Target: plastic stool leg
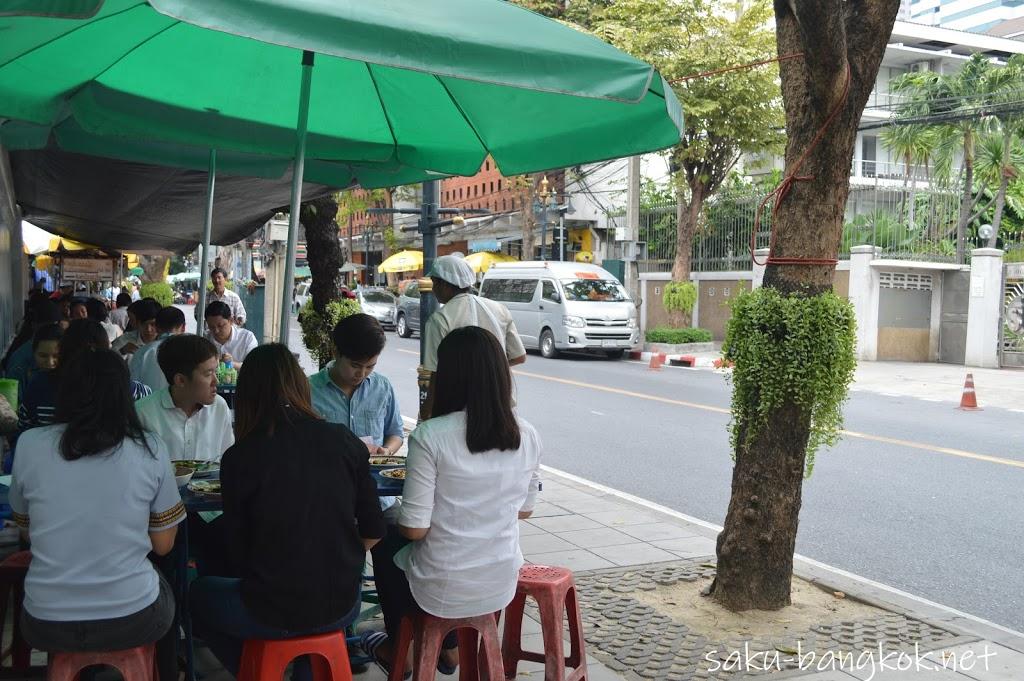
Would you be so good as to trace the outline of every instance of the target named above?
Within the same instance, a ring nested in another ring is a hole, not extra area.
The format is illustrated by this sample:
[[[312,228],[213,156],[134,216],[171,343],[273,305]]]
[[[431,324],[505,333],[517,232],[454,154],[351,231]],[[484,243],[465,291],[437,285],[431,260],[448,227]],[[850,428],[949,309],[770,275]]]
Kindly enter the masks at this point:
[[[563,630],[564,600],[550,597],[554,594],[548,594],[539,601],[544,649],[545,681],[563,681],[565,668],[564,644],[562,634]]]
[[[514,678],[517,674],[518,664],[522,656],[522,625],[526,596],[524,592],[517,592],[512,602],[507,606],[506,611],[505,625],[502,640],[502,653],[504,674],[506,678]]]
[[[489,680],[501,679],[504,673],[500,646],[498,638],[496,622],[491,626],[487,626],[481,633],[481,651],[479,657],[486,661],[486,667],[481,664],[481,668],[486,668],[488,676]]]
[[[568,677],[566,681],[585,681],[587,677],[587,665],[580,607],[577,591],[573,585],[566,594],[566,607],[570,636],[570,654],[566,661],[566,665],[574,668],[574,672]]]
[[[412,681],[433,681],[436,677],[436,667],[440,652],[443,639],[447,632],[441,633],[441,629],[436,627],[425,627],[422,617],[418,622],[419,635],[415,636],[413,642],[413,672]]]
[[[405,673],[406,664],[406,660],[412,640],[412,634],[413,624],[409,616],[404,616],[401,621],[398,640],[393,648],[394,654],[388,681],[402,681]]]
[[[459,681],[480,681],[478,652],[479,648],[479,639],[477,631],[471,628],[462,628],[457,631],[459,659]]]

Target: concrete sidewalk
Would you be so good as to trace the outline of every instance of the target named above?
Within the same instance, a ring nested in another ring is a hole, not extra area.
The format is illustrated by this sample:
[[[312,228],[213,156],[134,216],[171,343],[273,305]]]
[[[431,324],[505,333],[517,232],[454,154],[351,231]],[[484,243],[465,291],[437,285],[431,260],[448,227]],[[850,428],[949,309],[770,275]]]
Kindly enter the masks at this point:
[[[852,390],[874,392],[887,395],[913,397],[925,400],[959,403],[967,373],[973,375],[979,407],[995,407],[1024,412],[1024,369],[987,369],[948,364],[901,362],[871,362],[861,361],[858,365]]]
[[[716,641],[684,623],[671,609],[677,603],[659,599],[663,589],[709,579],[714,572],[715,537],[719,528],[636,498],[546,468],[542,498],[532,518],[521,523],[521,545],[527,561],[569,567],[575,571],[582,606],[591,681],[622,681],[750,678],[756,676],[807,681],[1024,681],[1024,635],[798,556],[795,573],[828,594],[841,591],[850,603],[874,613],[840,621],[814,623],[805,631],[787,632],[785,636],[751,635]],[[525,643],[537,651],[542,649],[538,623],[531,619],[524,624]],[[540,665],[524,663],[517,678],[544,679]],[[357,677],[371,681],[385,679],[375,667]],[[765,665],[757,653],[775,653],[779,657],[773,665]]]

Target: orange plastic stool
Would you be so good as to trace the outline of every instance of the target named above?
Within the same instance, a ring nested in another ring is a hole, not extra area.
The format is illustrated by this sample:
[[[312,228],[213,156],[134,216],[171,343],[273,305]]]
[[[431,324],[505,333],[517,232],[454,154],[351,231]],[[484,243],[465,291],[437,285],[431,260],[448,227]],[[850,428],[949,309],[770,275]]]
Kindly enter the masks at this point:
[[[459,664],[459,681],[479,681],[481,668],[486,669],[488,678],[492,681],[504,679],[497,630],[497,617],[500,613],[455,619],[444,619],[422,612],[411,617],[403,617],[389,681],[402,681],[405,671],[405,662],[410,643],[413,647],[413,670],[412,681],[433,681],[436,677],[436,668],[444,638],[454,629],[458,632]]]
[[[12,605],[12,643],[9,652],[11,656],[11,669],[22,671],[31,670],[31,648],[22,638],[20,617],[24,599],[24,582],[32,556],[31,551],[22,551],[9,556],[0,563],[0,642],[3,638],[8,605]]]
[[[588,678],[580,609],[572,572],[566,568],[537,565],[524,565],[520,570],[515,598],[506,609],[506,620],[502,644],[504,672],[506,678],[516,677],[518,663],[524,660],[545,663],[545,681],[584,681]],[[527,596],[533,597],[538,605],[541,619],[544,653],[523,651],[521,641],[522,620]],[[563,615],[568,617],[570,640],[570,655],[564,657],[563,626]],[[573,668],[572,673],[566,674],[566,667]]]
[[[309,655],[314,681],[353,681],[344,631],[326,633],[280,640],[247,640],[244,644],[238,677],[238,681],[281,681],[288,664],[297,657]]]
[[[125,681],[155,681],[157,676],[155,669],[155,644],[148,644],[140,647],[117,651],[61,653],[51,653],[47,681],[77,681],[82,670],[90,666],[101,665],[109,666],[118,670]]]

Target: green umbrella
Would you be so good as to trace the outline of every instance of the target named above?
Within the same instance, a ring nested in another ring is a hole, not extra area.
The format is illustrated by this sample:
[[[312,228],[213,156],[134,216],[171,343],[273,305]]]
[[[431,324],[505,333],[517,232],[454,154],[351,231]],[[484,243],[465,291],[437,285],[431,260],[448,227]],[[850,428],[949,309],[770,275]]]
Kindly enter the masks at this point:
[[[489,153],[506,175],[650,151],[677,143],[682,126],[681,108],[665,81],[649,66],[592,37],[500,0],[389,0],[385,2],[302,0],[63,0],[0,0],[0,32],[0,120],[0,142],[15,148],[35,148],[53,139],[68,150],[192,168],[206,155],[211,173],[204,241],[208,245],[217,154],[231,171],[267,176],[279,175],[294,160],[293,195],[286,280],[292,276],[299,193],[308,156],[308,179],[339,187],[356,181],[366,186],[394,185],[447,174],[473,175]],[[295,73],[301,58],[301,80]]]

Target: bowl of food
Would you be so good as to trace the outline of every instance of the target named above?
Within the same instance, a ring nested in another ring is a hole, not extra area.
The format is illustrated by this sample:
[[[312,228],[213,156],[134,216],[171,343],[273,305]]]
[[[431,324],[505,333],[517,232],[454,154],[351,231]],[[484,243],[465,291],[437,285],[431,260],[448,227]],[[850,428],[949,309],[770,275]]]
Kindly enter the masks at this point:
[[[173,460],[172,463],[175,467],[182,467],[191,469],[195,477],[211,477],[217,475],[219,472],[220,465],[218,461],[204,460]]]
[[[190,481],[195,473],[195,469],[184,465],[177,464],[174,468],[176,484],[180,488],[186,486]]]
[[[221,480],[193,480],[187,485],[188,489],[195,493],[203,495],[221,495]]]
[[[387,468],[379,471],[380,476],[387,479],[404,482],[406,475],[406,469],[403,467],[397,467],[395,468]]]
[[[404,466],[406,463],[405,457],[395,456],[369,456],[369,462],[371,466],[379,468],[389,467]]]

